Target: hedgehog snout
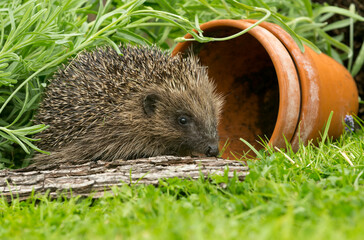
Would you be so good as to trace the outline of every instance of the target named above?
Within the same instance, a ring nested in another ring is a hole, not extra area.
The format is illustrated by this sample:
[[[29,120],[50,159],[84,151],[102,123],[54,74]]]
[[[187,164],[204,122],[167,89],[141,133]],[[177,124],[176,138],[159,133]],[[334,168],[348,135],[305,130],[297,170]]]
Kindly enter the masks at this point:
[[[205,154],[208,157],[216,157],[219,153],[219,151],[218,144],[212,144],[208,146],[206,151]]]

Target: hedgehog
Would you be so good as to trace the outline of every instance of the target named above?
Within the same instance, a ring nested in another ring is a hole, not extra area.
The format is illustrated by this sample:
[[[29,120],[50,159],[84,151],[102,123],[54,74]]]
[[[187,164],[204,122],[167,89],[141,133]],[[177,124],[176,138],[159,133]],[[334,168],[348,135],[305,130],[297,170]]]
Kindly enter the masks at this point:
[[[48,85],[35,118],[35,123],[50,125],[47,129],[37,136],[41,139],[37,146],[43,150],[51,152],[50,156],[38,153],[34,158],[35,162],[53,161],[111,161],[120,159],[125,160],[158,156],[163,155],[186,156],[217,156],[219,152],[218,145],[219,137],[217,128],[223,103],[223,97],[217,93],[215,84],[208,76],[206,67],[202,66],[196,57],[190,54],[186,57],[179,55],[173,57],[165,51],[161,50],[155,46],[127,46],[119,46],[120,54],[112,47],[99,47],[91,51],[83,51],[66,65],[59,69]]]

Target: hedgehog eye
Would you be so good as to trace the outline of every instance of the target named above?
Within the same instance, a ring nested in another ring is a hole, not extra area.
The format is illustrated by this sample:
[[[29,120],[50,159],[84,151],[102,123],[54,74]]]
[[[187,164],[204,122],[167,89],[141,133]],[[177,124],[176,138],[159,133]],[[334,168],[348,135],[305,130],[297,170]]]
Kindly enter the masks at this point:
[[[181,125],[185,125],[189,122],[188,118],[184,116],[180,116],[178,119],[178,123]]]

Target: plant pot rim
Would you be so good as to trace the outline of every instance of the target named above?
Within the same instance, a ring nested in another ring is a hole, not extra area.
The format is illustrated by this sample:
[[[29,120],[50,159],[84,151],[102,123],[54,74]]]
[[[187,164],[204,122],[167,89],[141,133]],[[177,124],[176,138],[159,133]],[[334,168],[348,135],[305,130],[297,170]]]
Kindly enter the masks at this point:
[[[258,25],[253,28],[246,33],[254,37],[264,48],[268,54],[272,62],[276,72],[279,88],[279,106],[278,115],[274,129],[269,141],[269,144],[280,147],[286,147],[286,142],[290,142],[294,135],[297,127],[299,118],[301,101],[301,94],[298,74],[294,63],[289,53],[286,48],[277,37],[273,35],[270,31]],[[200,29],[205,32],[211,31],[218,28],[234,28],[243,30],[253,25],[253,23],[243,20],[220,19],[222,20],[215,20],[201,24]],[[185,41],[177,44],[172,53],[173,56],[180,52],[185,51],[191,43],[190,41]],[[186,33],[185,38],[188,39],[192,38],[192,35]]]

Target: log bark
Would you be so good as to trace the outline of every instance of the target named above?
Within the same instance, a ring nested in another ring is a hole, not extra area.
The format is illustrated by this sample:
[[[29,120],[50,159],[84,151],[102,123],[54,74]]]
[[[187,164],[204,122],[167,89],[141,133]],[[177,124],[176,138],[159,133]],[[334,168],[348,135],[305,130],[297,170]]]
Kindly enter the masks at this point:
[[[120,186],[123,184],[149,184],[158,185],[160,179],[175,178],[173,177],[192,179],[197,179],[203,174],[206,178],[210,174],[216,174],[223,175],[227,167],[228,169],[228,177],[231,178],[236,174],[241,182],[248,173],[248,168],[241,163],[243,162],[213,158],[198,158],[166,156],[132,160],[125,161],[121,160],[109,162],[97,161],[98,162],[74,163],[50,163],[46,165],[30,166],[26,168],[14,170],[0,170],[0,195],[10,201],[14,198],[24,200],[37,193],[43,194],[48,193],[51,198],[56,198],[62,195],[70,196],[70,188],[72,192],[72,196],[90,196],[97,198],[103,196],[105,192],[110,191],[112,186]]]

